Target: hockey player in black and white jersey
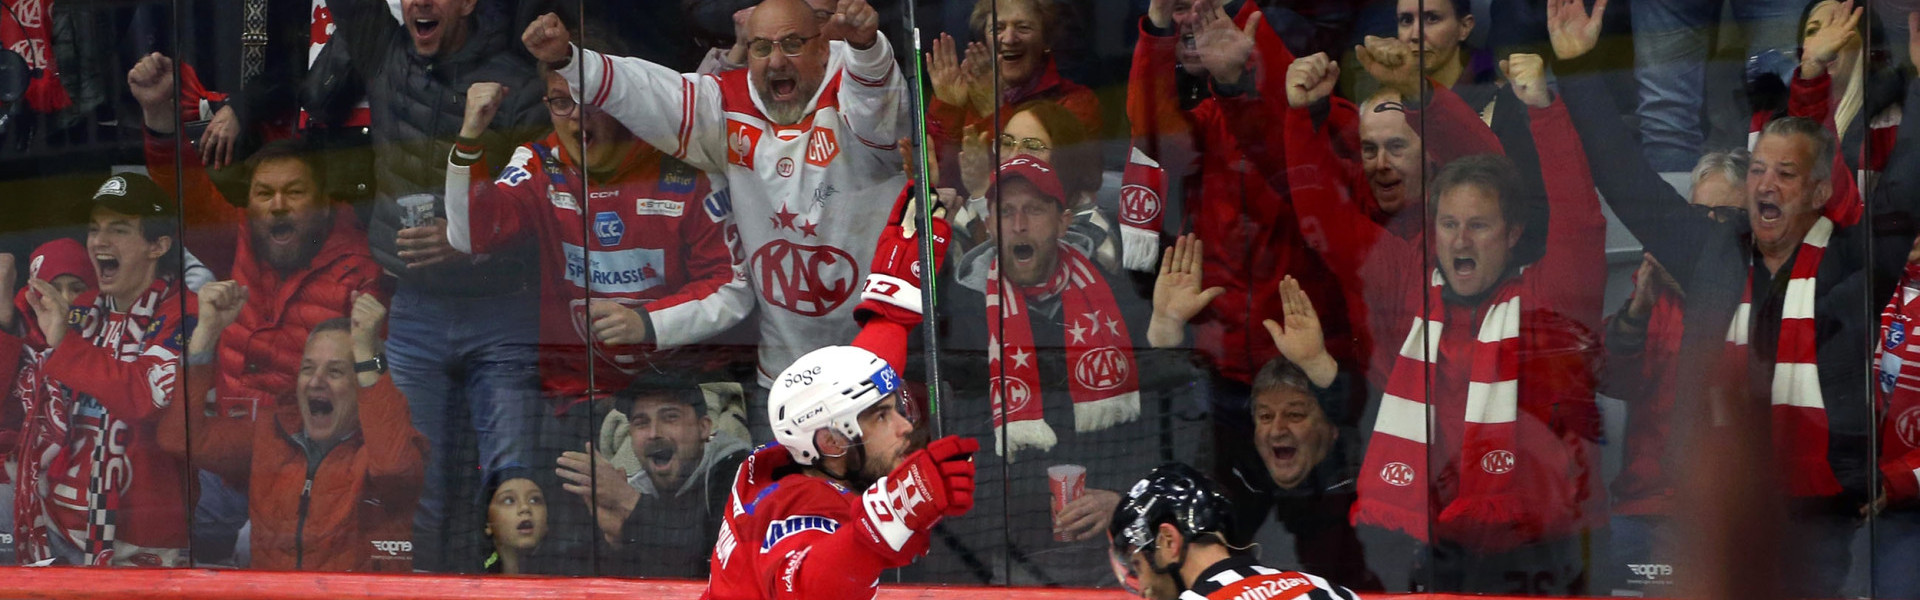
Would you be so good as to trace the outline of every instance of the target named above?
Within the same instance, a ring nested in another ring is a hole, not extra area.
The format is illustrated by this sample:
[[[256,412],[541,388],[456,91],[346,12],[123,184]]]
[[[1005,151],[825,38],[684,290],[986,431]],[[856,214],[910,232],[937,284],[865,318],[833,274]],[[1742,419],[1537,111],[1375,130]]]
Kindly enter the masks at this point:
[[[1109,531],[1114,572],[1128,592],[1153,600],[1358,600],[1353,592],[1313,575],[1264,567],[1246,550],[1226,543],[1232,511],[1230,502],[1212,481],[1190,466],[1171,462],[1152,471],[1129,490],[1116,510]]]

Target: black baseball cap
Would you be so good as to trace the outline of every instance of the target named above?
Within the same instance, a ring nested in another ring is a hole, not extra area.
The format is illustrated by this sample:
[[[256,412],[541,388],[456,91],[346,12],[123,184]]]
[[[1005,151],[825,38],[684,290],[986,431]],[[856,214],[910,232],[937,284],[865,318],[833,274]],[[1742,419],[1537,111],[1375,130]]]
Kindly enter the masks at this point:
[[[176,216],[177,212],[173,197],[147,176],[135,173],[120,173],[110,177],[98,187],[92,198],[92,206],[106,208],[118,213],[144,218]]]

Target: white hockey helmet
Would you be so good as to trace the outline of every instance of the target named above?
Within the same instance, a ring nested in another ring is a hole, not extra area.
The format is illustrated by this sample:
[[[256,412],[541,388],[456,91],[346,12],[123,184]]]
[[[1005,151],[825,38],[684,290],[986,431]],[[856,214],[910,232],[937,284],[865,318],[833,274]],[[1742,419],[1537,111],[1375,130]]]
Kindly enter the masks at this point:
[[[801,357],[785,369],[774,382],[768,398],[768,417],[776,439],[802,465],[812,465],[822,456],[814,441],[817,430],[830,427],[852,441],[860,441],[864,436],[858,421],[859,414],[894,393],[900,386],[900,379],[888,363],[868,350],[852,346],[828,346],[813,351]]]

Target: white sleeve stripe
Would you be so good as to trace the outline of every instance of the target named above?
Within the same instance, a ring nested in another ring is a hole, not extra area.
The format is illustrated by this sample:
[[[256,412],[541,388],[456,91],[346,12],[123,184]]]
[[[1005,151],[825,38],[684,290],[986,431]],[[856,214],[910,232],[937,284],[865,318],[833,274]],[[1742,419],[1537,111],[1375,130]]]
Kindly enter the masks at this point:
[[[445,172],[444,197],[448,221],[446,231],[449,245],[463,254],[473,255],[470,216],[470,167],[449,162]]]
[[[682,79],[682,86],[683,95],[682,112],[678,145],[673,154],[675,158],[684,159],[688,149],[689,142],[692,132],[697,96],[694,89],[694,82],[689,79]]]
[[[601,64],[601,71],[600,84],[591,103],[596,106],[603,105],[610,94],[612,86],[612,80],[617,72],[613,67],[611,59],[604,54],[598,54]]]
[[[862,76],[850,69],[843,70],[847,75],[858,83],[867,87],[880,87],[884,85],[891,79],[894,74],[896,67],[889,63],[889,69],[880,77],[876,79],[870,79]]]

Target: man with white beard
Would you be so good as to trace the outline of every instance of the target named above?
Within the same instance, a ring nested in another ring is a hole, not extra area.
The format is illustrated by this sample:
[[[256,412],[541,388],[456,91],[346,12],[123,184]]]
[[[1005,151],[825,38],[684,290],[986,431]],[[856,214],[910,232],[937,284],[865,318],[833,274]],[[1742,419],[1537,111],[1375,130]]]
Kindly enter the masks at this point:
[[[637,58],[615,57],[574,47],[556,14],[543,15],[529,26],[522,38],[532,55],[565,77],[579,101],[607,110],[646,142],[691,165],[726,177],[750,277],[762,303],[758,384],[747,412],[756,441],[770,440],[764,401],[773,377],[800,356],[831,341],[850,339],[858,331],[852,313],[872,248],[905,181],[895,141],[910,131],[910,96],[886,38],[879,33],[878,15],[865,0],[840,0],[830,16],[800,0],[766,0],[747,19],[748,69],[709,75],[683,74]],[[900,294],[906,286],[869,286],[867,296]]]

